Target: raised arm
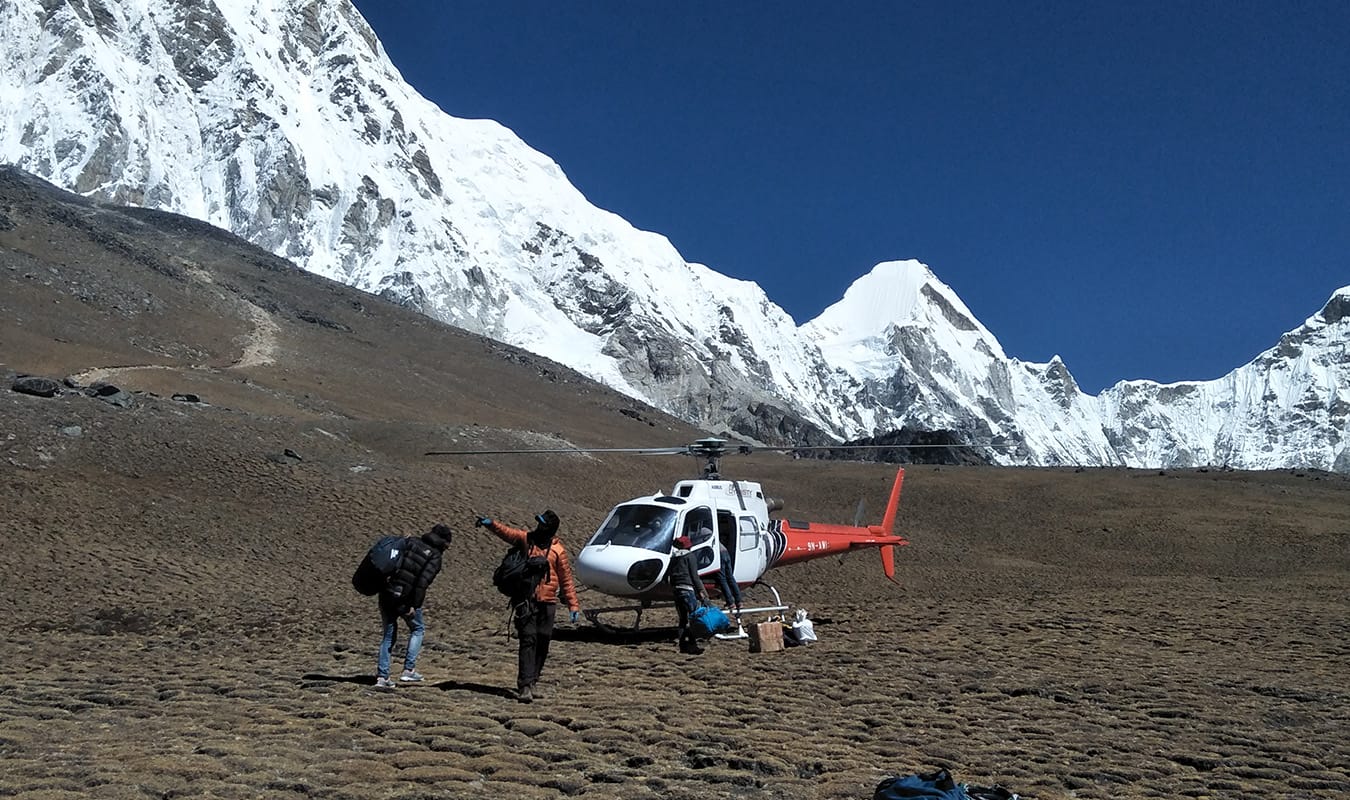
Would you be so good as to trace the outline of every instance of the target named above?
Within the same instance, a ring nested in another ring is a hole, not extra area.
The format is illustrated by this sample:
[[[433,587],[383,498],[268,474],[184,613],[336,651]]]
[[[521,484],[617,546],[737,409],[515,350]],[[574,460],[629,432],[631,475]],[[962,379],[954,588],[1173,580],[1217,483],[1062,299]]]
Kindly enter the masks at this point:
[[[481,517],[475,522],[475,527],[483,527],[509,544],[516,546],[524,546],[528,535],[526,530],[514,528],[488,518]]]

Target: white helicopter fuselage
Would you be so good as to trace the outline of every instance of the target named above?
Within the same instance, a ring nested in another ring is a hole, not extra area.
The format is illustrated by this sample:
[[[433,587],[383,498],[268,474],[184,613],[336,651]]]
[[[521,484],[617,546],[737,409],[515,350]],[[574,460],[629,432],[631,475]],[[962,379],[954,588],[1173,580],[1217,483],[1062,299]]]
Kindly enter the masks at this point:
[[[697,479],[678,482],[671,493],[636,498],[615,506],[574,560],[575,577],[588,587],[616,597],[650,599],[669,599],[670,592],[664,581],[676,536],[690,535],[700,575],[709,575],[723,568],[740,585],[754,584],[783,551],[783,536],[772,533],[768,512],[777,505],[764,497],[759,483],[716,479]],[[732,563],[724,565],[718,544],[724,545]]]

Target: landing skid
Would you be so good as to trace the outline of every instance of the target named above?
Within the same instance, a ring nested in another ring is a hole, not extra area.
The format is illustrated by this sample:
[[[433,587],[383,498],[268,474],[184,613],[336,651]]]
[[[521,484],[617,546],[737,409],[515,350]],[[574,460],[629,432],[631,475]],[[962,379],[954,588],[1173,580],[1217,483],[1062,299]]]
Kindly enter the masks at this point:
[[[640,630],[643,612],[649,609],[674,609],[675,605],[672,601],[652,601],[648,600],[628,605],[620,605],[587,609],[583,611],[583,616],[593,625],[604,632],[616,634],[634,633]],[[784,614],[790,607],[783,603],[777,589],[768,583],[759,582],[748,588],[764,587],[772,594],[773,600],[771,604],[741,608],[741,620],[752,614],[765,614],[768,621],[783,620]],[[633,623],[628,626],[612,624],[600,618],[602,614],[633,614]],[[749,638],[742,622],[738,622],[736,633],[714,634],[716,638],[726,640]]]
[[[631,633],[639,631],[643,612],[650,608],[674,608],[674,602],[664,602],[642,601],[641,603],[624,606],[614,606],[583,610],[583,615],[588,621],[603,631],[610,633]],[[624,614],[629,613],[634,614],[632,626],[623,626],[610,624],[600,618],[600,614]]]
[[[769,584],[760,582],[753,585],[766,587],[773,594],[773,603],[769,605],[748,608],[742,607],[740,618],[737,622],[737,633],[724,633],[714,634],[716,639],[726,640],[744,639],[750,637],[745,629],[743,621],[747,614],[768,614],[767,621],[782,621],[784,612],[788,610],[789,606],[783,603],[777,589]]]

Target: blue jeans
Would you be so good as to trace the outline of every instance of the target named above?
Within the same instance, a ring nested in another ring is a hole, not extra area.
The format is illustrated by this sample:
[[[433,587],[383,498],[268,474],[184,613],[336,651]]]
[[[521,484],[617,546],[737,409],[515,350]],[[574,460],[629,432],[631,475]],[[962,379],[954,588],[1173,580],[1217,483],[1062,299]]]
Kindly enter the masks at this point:
[[[397,637],[399,616],[395,607],[385,602],[382,595],[380,604],[380,608],[383,625],[383,636],[379,652],[377,676],[381,678],[388,678],[390,669],[391,653]],[[414,669],[422,646],[425,628],[423,621],[422,610],[418,608],[413,610],[408,616],[403,617],[408,623],[410,630],[404,661],[404,670],[410,671]]]
[[[725,604],[734,608],[739,608],[742,603],[742,597],[738,585],[734,579],[727,575],[727,567],[724,562],[723,568],[714,574]]]

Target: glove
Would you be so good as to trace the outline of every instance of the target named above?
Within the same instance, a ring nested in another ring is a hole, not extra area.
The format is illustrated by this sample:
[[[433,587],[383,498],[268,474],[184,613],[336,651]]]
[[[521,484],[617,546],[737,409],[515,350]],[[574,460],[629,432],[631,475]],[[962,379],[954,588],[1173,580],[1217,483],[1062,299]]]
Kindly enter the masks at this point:
[[[578,624],[581,615],[579,611],[571,611],[570,616],[570,620],[572,624]]]
[[[483,527],[488,526],[492,523],[492,519],[487,517],[478,517],[475,522],[475,527]]]

